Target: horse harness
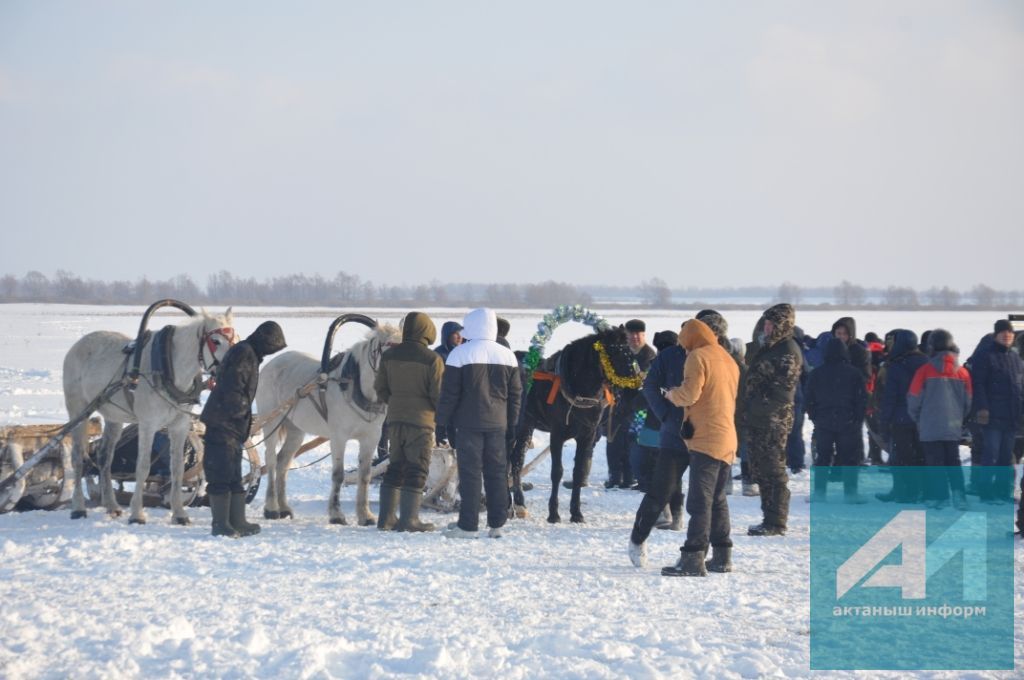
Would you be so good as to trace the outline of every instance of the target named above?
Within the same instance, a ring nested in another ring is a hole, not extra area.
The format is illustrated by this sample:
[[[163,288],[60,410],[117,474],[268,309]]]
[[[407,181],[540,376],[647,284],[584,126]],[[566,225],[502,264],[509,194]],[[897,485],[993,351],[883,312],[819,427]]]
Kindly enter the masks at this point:
[[[231,345],[235,344],[235,334],[232,328],[219,328],[199,335],[198,360],[201,372],[195,376],[191,385],[186,391],[176,387],[173,363],[173,339],[178,326],[168,325],[155,333],[147,330],[138,338],[123,349],[131,360],[132,366],[130,371],[126,360],[126,372],[122,391],[128,403],[130,412],[134,413],[134,393],[138,383],[142,355],[146,344],[150,342],[150,373],[146,380],[156,392],[166,396],[169,402],[177,406],[198,404],[200,395],[207,385],[207,381],[203,379],[202,372],[211,372],[220,363],[216,356],[216,346],[212,337],[219,335],[225,338]],[[204,348],[209,350],[213,364],[207,365],[203,352]]]
[[[612,393],[607,384],[602,384],[602,391],[598,397],[583,396],[571,393],[568,388],[567,383],[562,378],[564,355],[559,355],[555,372],[535,370],[533,374],[534,381],[540,381],[551,382],[551,387],[545,401],[549,405],[553,405],[559,393],[570,404],[566,414],[566,425],[568,425],[573,408],[586,409],[601,407],[607,405],[614,406],[615,401]]]
[[[343,352],[336,355],[331,359],[327,372],[323,372],[317,377],[318,389],[305,395],[311,402],[323,420],[328,423],[328,409],[326,399],[326,394],[329,382],[337,382],[342,393],[349,395],[356,412],[367,422],[371,422],[386,411],[386,403],[367,399],[361,388],[361,370],[360,363],[351,352]],[[377,342],[376,347],[371,347],[370,365],[374,372],[379,368],[380,360],[383,350]],[[341,372],[337,379],[328,376],[335,370],[341,365]]]

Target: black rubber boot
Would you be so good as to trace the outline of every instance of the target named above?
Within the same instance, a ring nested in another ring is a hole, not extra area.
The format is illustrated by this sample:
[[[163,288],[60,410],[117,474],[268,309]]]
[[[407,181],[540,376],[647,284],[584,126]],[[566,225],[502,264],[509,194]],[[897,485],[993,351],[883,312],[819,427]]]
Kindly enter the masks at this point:
[[[209,501],[213,520],[211,534],[214,536],[225,536],[237,539],[240,535],[231,524],[229,519],[230,515],[230,506],[231,500],[229,494],[209,494]]]
[[[395,528],[397,521],[396,513],[400,490],[387,484],[381,484],[380,489],[377,528],[383,531],[389,531]]]
[[[431,523],[424,523],[419,521],[419,512],[424,492],[407,489],[401,489],[400,496],[400,517],[395,527],[395,531],[406,532],[429,532],[435,530],[435,525]]]
[[[787,530],[783,527],[775,526],[771,525],[767,525],[762,522],[761,524],[755,525],[748,527],[748,535],[753,536],[784,536]]]
[[[681,556],[675,565],[662,568],[661,572],[663,576],[674,576],[678,577],[687,576],[696,576],[703,577],[707,576],[707,570],[705,564],[705,557],[706,551],[702,550],[693,552],[681,551]]]
[[[732,571],[731,553],[732,546],[712,546],[712,558],[706,562],[706,568],[708,572],[724,573],[728,573]]]
[[[243,537],[254,535],[260,533],[261,529],[260,524],[250,523],[246,521],[246,495],[244,492],[230,493],[230,498],[229,521],[232,527]]]

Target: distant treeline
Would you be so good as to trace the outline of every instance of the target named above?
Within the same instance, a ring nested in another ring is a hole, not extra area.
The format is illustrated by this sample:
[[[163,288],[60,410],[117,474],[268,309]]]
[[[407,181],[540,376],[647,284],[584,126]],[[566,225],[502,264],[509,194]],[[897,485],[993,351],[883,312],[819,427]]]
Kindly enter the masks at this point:
[[[714,305],[724,308],[756,307],[783,301],[807,307],[898,309],[996,309],[1024,307],[1024,291],[1000,291],[981,283],[964,292],[947,287],[918,290],[907,287],[865,287],[845,281],[834,287],[804,287],[788,282],[778,286],[714,288],[706,287],[670,288],[662,279],[653,278],[632,286],[576,285],[561,282],[484,284],[480,283],[445,283],[435,280],[425,284],[407,285],[378,284],[341,271],[332,277],[298,274],[261,280],[236,276],[225,270],[209,277],[204,287],[185,274],[166,280],[149,279],[106,281],[84,279],[68,271],[58,270],[52,278],[34,270],[21,277],[8,274],[0,278],[0,302],[35,302],[89,304],[148,304],[157,299],[174,298],[195,304],[350,307],[355,306],[490,306],[544,308],[561,304],[642,305],[660,308],[686,308]]]

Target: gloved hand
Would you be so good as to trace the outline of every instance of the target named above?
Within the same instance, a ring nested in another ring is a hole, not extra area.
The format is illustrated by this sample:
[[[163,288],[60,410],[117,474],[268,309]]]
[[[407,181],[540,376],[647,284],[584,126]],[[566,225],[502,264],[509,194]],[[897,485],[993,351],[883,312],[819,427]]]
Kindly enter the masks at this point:
[[[974,422],[978,424],[984,426],[989,424],[990,420],[990,414],[989,410],[985,409],[979,409],[975,414],[974,418]]]

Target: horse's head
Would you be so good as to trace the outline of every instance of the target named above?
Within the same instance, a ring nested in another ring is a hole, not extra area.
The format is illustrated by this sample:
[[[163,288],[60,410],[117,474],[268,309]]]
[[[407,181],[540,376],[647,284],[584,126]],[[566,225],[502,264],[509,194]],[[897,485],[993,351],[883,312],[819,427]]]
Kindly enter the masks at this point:
[[[218,365],[230,347],[237,343],[238,339],[233,326],[233,319],[232,308],[230,307],[222,314],[210,314],[205,309],[201,311],[197,325],[197,333],[199,344],[199,355],[201,367],[206,371],[210,371]]]
[[[638,389],[642,385],[643,375],[635,356],[629,347],[626,331],[620,326],[597,333],[593,346],[598,355],[605,381],[617,389]]]

